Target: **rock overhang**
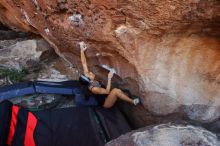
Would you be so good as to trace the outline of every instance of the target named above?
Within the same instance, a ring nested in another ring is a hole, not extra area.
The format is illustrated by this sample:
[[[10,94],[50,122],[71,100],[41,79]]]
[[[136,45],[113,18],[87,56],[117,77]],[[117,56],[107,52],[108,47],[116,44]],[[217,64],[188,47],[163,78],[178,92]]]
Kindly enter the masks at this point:
[[[80,64],[78,43],[83,40],[88,44],[89,48],[87,54],[90,69],[97,74],[98,78],[104,81],[106,80],[105,73],[101,72],[97,66],[104,64],[115,68],[122,80],[114,79],[114,85],[129,89],[135,94],[140,95],[143,99],[143,104],[148,110],[157,115],[165,115],[176,112],[182,112],[194,120],[209,122],[214,120],[219,117],[218,113],[220,104],[220,56],[220,43],[219,39],[220,33],[220,18],[219,14],[220,6],[220,2],[215,0],[205,1],[196,0],[178,1],[167,0],[163,1],[117,1],[83,0],[71,1],[61,0],[57,1],[53,0],[49,1],[37,0],[30,1],[24,0],[18,2],[1,0],[0,4],[1,8],[0,15],[0,20],[5,24],[13,28],[40,34],[52,45],[58,54],[73,66],[82,69]],[[181,110],[183,106],[188,107],[193,110]]]

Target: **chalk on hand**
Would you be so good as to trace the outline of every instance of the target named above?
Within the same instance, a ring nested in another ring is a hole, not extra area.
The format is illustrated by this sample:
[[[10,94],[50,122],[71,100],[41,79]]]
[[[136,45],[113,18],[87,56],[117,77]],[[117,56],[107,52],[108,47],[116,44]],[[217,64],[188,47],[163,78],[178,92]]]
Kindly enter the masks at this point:
[[[116,70],[113,68],[108,67],[110,66],[105,65],[101,65],[103,68],[109,71],[114,74],[116,74]]]
[[[87,46],[82,40],[80,43],[79,41],[80,48],[87,48]]]

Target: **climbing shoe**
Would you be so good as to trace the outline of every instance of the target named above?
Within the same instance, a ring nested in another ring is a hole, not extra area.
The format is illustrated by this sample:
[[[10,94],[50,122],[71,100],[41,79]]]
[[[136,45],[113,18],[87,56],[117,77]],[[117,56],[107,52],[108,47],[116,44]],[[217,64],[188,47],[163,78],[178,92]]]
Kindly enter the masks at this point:
[[[138,105],[140,103],[140,99],[138,98],[137,98],[133,99],[133,101],[134,105]]]

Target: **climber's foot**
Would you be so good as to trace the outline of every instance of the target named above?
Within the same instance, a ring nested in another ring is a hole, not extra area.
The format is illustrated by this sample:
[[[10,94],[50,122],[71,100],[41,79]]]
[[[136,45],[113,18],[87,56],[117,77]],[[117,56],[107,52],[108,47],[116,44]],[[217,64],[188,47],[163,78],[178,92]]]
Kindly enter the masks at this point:
[[[140,104],[140,99],[139,98],[135,98],[134,100],[133,98],[133,104],[136,105]]]

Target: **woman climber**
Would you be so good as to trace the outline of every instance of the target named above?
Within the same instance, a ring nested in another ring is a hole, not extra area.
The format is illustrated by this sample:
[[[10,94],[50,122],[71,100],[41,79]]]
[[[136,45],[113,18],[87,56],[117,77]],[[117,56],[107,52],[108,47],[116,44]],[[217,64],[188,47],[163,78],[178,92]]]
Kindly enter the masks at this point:
[[[80,43],[81,61],[83,67],[84,75],[89,79],[89,83],[88,88],[93,94],[106,95],[108,95],[107,96],[103,102],[103,107],[108,108],[112,107],[118,99],[120,99],[127,102],[132,104],[135,105],[139,104],[140,102],[139,98],[132,99],[130,98],[122,91],[120,89],[114,88],[111,91],[111,80],[114,74],[113,70],[111,70],[108,74],[108,80],[106,88],[102,88],[100,83],[99,82],[95,80],[95,74],[89,71],[88,68],[86,59],[84,51],[85,52],[87,48],[87,47],[85,43],[84,42],[80,42]]]

